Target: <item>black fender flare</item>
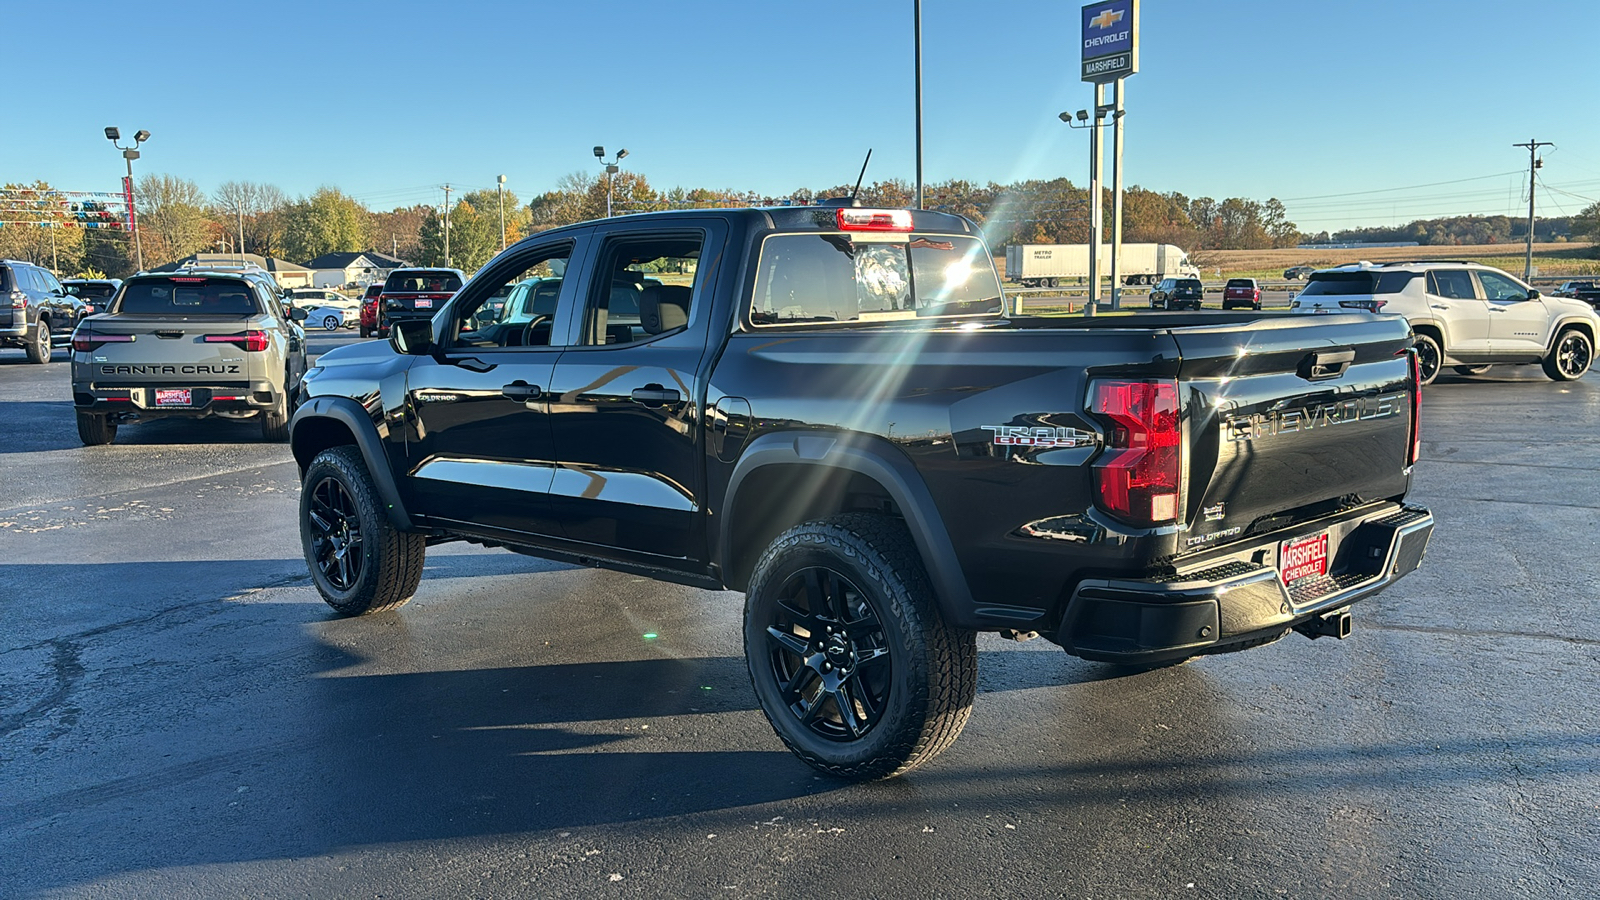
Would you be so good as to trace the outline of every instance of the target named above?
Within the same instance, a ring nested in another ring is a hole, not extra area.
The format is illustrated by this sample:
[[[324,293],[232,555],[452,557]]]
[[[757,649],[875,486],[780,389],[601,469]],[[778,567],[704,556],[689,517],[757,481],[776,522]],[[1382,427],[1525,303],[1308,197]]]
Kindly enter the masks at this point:
[[[362,456],[374,486],[393,526],[403,532],[417,531],[401,499],[393,473],[371,417],[362,405],[350,398],[335,396],[318,396],[301,405],[290,422],[290,446],[294,450],[303,425],[314,419],[334,420],[344,426],[354,436],[354,444]]]
[[[847,432],[772,432],[754,439],[741,455],[728,484],[723,509],[735,510],[739,491],[749,476],[771,465],[797,465],[829,467],[858,473],[874,480],[886,490],[900,511],[923,561],[938,602],[948,621],[959,622],[971,619],[975,603],[945,524],[920,473],[900,449],[881,437]],[[729,571],[726,556],[733,543],[735,523],[730,515],[723,515],[719,535],[716,561],[723,572]]]

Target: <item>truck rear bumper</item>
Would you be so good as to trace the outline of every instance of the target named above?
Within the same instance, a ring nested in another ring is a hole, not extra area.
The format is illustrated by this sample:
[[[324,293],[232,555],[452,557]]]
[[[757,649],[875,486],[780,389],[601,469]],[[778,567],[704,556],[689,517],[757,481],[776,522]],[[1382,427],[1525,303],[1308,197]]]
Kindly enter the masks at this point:
[[[1073,654],[1088,659],[1133,664],[1153,664],[1201,654],[1234,651],[1274,640],[1296,627],[1314,628],[1324,616],[1375,594],[1418,567],[1426,551],[1434,521],[1427,509],[1409,505],[1383,510],[1364,518],[1324,526],[1329,536],[1328,573],[1284,584],[1278,564],[1279,539],[1245,550],[1228,561],[1199,571],[1162,578],[1091,578],[1080,582],[1071,595],[1053,639]],[[1298,538],[1321,534],[1315,529],[1289,537]]]
[[[74,386],[74,404],[77,411],[109,414],[128,419],[146,419],[166,417],[202,418],[213,415],[240,417],[263,411],[277,409],[281,394],[270,381],[230,385],[164,385],[144,387],[126,387]],[[190,391],[190,403],[186,405],[159,405],[156,391],[170,388]]]

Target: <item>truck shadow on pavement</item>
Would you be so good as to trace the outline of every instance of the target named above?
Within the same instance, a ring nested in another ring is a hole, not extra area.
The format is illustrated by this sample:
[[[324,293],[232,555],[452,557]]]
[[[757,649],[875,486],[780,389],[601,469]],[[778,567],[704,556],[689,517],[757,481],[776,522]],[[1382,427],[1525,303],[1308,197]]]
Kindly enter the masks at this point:
[[[204,445],[225,444],[267,444],[260,438],[260,425],[255,419],[236,421],[213,417],[199,420],[171,419],[123,424],[110,447],[85,447],[78,435],[74,410],[70,400],[54,401],[0,401],[3,410],[4,434],[0,438],[0,454],[74,449],[90,453],[115,453],[118,446]],[[286,443],[268,445],[284,448],[284,456],[288,455]]]

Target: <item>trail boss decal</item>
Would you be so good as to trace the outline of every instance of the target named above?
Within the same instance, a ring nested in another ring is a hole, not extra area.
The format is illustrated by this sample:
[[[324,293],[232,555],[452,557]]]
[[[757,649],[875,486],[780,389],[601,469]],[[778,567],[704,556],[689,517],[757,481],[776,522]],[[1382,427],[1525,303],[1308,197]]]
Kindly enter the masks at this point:
[[[984,430],[993,432],[992,443],[997,446],[1014,447],[1028,447],[1038,449],[1069,448],[1094,446],[1099,437],[1094,433],[1067,427],[989,426],[980,426]]]

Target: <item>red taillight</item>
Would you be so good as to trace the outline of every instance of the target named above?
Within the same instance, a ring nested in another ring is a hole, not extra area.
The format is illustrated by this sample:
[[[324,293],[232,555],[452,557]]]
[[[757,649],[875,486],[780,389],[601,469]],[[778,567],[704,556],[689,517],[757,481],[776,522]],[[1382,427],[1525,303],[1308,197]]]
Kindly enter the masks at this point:
[[[204,283],[207,279],[206,277],[182,276],[173,276],[168,279],[173,282],[182,283]]]
[[[1091,410],[1111,421],[1106,452],[1094,466],[1095,485],[1102,509],[1133,525],[1155,525],[1174,522],[1179,518],[1182,439],[1178,413],[1178,393],[1175,381],[1094,381],[1091,386]]]
[[[897,209],[892,210],[853,208],[838,208],[836,218],[838,229],[850,231],[909,232],[913,229],[912,217],[909,210]]]
[[[1421,375],[1419,357],[1415,349],[1408,350],[1411,372],[1411,444],[1408,459],[1408,465],[1414,465],[1420,458],[1420,415]]]
[[[80,335],[75,333],[72,339],[72,347],[74,351],[89,352],[97,349],[105,343],[122,342],[134,342],[134,335],[104,334],[88,334]]]
[[[230,343],[238,345],[247,351],[265,351],[269,345],[268,335],[265,331],[257,330],[248,330],[242,333],[226,335],[205,335],[203,341],[207,343]]]
[[[1378,314],[1388,301],[1379,299],[1370,299],[1368,300],[1354,300],[1340,301],[1339,304],[1342,308],[1349,308],[1362,309]]]

